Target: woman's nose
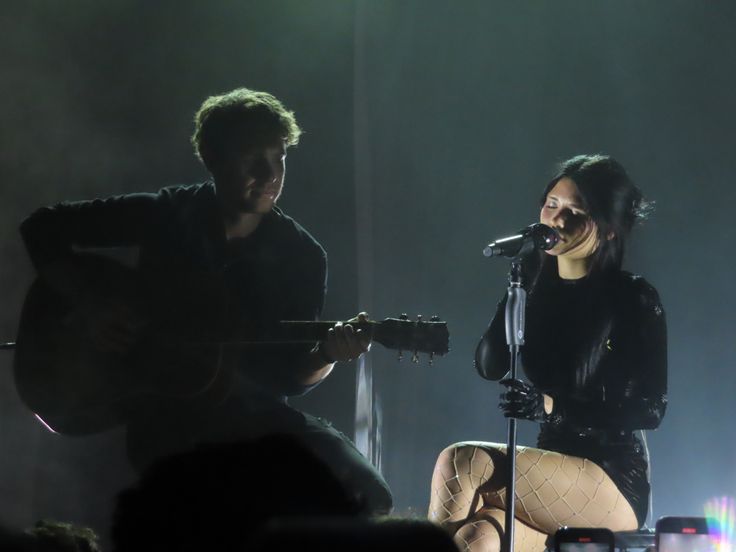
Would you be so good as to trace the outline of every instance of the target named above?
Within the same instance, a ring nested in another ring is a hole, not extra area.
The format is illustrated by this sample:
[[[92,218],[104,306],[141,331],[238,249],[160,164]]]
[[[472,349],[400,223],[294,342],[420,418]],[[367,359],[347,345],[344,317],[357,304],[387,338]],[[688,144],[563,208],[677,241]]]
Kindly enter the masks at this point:
[[[569,220],[569,216],[570,212],[566,209],[559,209],[555,214],[552,219],[552,225],[556,228],[564,230]]]

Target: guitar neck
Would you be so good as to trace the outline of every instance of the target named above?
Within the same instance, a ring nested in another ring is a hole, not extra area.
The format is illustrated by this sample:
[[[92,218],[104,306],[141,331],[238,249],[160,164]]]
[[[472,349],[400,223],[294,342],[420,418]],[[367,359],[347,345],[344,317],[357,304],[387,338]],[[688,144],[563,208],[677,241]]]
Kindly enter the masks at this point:
[[[195,346],[206,345],[221,345],[244,346],[298,344],[314,343],[326,340],[329,330],[338,322],[334,321],[282,321],[255,332],[252,328],[236,330],[224,338],[212,338],[189,340],[187,344]],[[351,324],[355,329],[368,329],[372,323]]]
[[[278,324],[276,328],[264,336],[266,341],[272,343],[312,343],[325,340],[330,329],[334,327],[337,321],[283,321]],[[367,321],[369,322],[351,322],[350,324],[356,331],[360,329],[367,332],[372,336],[374,328],[378,322]]]
[[[389,349],[431,353],[441,355],[448,352],[448,334],[446,323],[435,320],[429,321],[412,321],[388,318],[382,321],[348,322],[355,331],[361,330],[370,339]],[[267,328],[255,336],[247,331],[237,333],[229,339],[217,343],[236,346],[257,345],[313,343],[325,340],[330,329],[340,322],[334,321],[282,321]]]

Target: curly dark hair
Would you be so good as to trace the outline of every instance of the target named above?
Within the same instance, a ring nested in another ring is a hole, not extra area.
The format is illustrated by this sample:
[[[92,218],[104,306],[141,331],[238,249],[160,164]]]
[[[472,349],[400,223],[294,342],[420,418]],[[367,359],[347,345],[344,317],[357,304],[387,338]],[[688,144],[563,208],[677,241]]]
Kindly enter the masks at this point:
[[[247,541],[271,519],[297,517],[304,515],[358,517],[362,507],[359,498],[347,490],[329,467],[293,435],[271,435],[252,441],[202,445],[197,449],[162,458],[145,471],[136,487],[126,490],[119,495],[113,522],[112,535],[114,552],[175,552],[209,550],[245,550]],[[300,474],[288,475],[294,465],[299,466]]]
[[[209,97],[201,105],[194,118],[195,128],[191,141],[197,156],[210,169],[209,163],[229,154],[234,148],[251,141],[267,138],[281,138],[287,147],[296,145],[302,132],[296,121],[294,113],[286,109],[278,99],[266,92],[251,90],[247,88],[239,88],[226,93]]]
[[[53,520],[41,519],[33,527],[25,531],[26,535],[33,537],[35,545],[33,549],[39,552],[100,552],[98,537],[92,529]]]

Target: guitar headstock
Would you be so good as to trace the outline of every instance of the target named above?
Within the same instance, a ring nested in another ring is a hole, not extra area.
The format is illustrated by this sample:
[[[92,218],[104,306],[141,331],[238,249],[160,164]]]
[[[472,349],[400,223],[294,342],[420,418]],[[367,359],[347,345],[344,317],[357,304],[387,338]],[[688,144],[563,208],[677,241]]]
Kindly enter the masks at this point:
[[[430,355],[430,364],[435,355],[445,355],[449,350],[449,333],[446,322],[442,321],[435,315],[428,321],[423,320],[420,314],[416,320],[411,321],[405,313],[398,318],[388,318],[376,323],[373,329],[373,339],[385,347],[399,351],[399,360],[401,360],[403,351],[412,351],[412,361],[418,362],[418,353],[426,353]]]

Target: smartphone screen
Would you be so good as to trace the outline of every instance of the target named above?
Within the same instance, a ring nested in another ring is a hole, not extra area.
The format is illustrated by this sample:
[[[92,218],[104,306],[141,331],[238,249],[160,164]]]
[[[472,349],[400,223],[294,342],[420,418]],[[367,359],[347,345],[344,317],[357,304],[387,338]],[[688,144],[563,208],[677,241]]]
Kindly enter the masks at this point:
[[[557,531],[554,537],[554,548],[555,552],[614,552],[614,538],[613,534],[610,530],[601,528],[575,528],[563,527]]]
[[[673,516],[660,518],[657,522],[656,528],[658,552],[717,552],[718,540],[709,534],[708,521],[705,517],[679,517]]]
[[[595,542],[590,542],[586,543],[582,542],[561,542],[559,545],[559,552],[609,552],[611,546],[607,543]]]
[[[709,534],[666,533],[660,533],[659,538],[659,545],[658,552],[716,552],[716,542]]]

